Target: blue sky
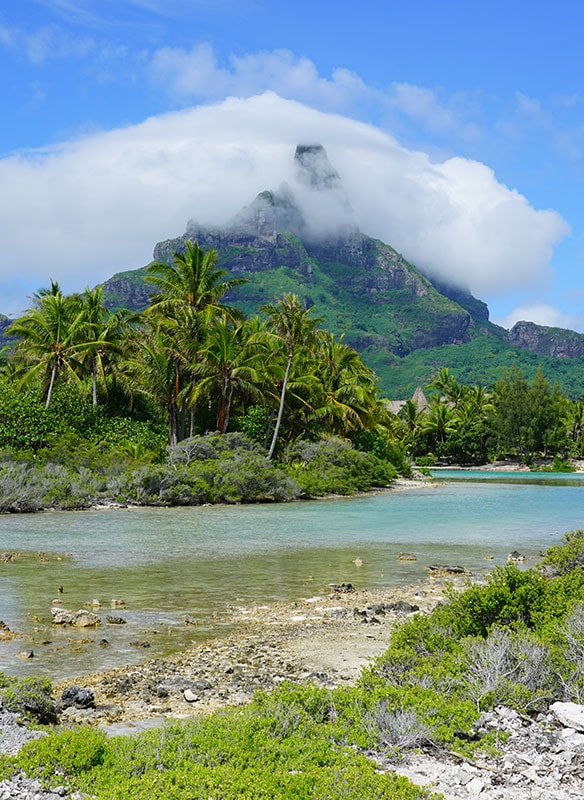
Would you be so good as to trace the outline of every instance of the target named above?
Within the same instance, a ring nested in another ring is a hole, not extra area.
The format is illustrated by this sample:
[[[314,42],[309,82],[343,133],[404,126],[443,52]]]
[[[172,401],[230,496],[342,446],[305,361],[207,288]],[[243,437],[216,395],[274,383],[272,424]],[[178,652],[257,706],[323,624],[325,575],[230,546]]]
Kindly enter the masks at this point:
[[[54,277],[69,291],[80,290],[118,271],[147,264],[156,241],[181,234],[190,217],[207,224],[223,224],[261,190],[294,180],[291,163],[295,142],[322,142],[341,177],[354,220],[364,232],[386,240],[423,269],[466,286],[489,303],[492,318],[508,327],[518,318],[584,330],[584,290],[581,279],[584,254],[584,209],[581,201],[584,157],[584,88],[582,84],[581,32],[584,28],[584,4],[571,0],[554,2],[432,0],[280,3],[254,0],[6,0],[0,4],[0,95],[4,117],[0,132],[0,311],[15,314],[27,306],[30,294]],[[336,209],[323,207],[312,211],[325,219]]]

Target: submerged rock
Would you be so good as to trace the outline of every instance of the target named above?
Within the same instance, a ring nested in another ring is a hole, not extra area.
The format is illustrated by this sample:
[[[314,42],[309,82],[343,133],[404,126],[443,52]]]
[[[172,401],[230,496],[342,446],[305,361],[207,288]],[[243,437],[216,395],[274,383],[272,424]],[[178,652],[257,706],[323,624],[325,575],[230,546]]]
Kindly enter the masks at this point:
[[[8,625],[4,622],[0,620],[0,641],[8,641],[16,638],[18,634],[11,630]]]
[[[457,565],[442,565],[438,564],[436,565],[432,565],[428,567],[428,570],[431,575],[463,575],[468,574],[467,570],[463,566]]]
[[[401,561],[415,561],[418,559],[417,558],[414,553],[404,552],[397,555],[396,560]]]
[[[100,617],[93,613],[83,609],[75,611],[55,607],[50,610],[53,618],[53,624],[70,625],[77,627],[96,627],[100,625],[101,621]]]

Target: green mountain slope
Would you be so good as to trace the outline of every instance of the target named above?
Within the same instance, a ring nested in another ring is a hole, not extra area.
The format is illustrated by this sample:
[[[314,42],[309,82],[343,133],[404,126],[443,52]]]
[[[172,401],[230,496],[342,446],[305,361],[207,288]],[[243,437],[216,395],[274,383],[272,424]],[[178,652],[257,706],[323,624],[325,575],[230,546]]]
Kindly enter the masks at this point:
[[[351,223],[339,178],[321,146],[298,146],[295,157],[299,187],[311,194],[312,205],[337,203],[342,224],[316,233],[296,194],[284,183],[279,190],[262,192],[223,229],[207,229],[191,221],[184,235],[158,243],[154,249],[154,260],[172,262],[175,253],[184,250],[185,241],[196,239],[201,247],[217,249],[219,265],[232,276],[245,277],[249,283],[236,287],[226,299],[249,315],[258,312],[262,305],[289,291],[298,295],[307,307],[315,306],[324,327],[345,337],[345,341],[359,351],[367,364],[377,371],[384,394],[395,398],[408,396],[418,384],[425,384],[440,366],[448,366],[459,381],[489,385],[506,369],[518,364],[531,377],[542,362],[549,379],[558,381],[565,392],[577,397],[584,389],[584,335],[555,329],[548,335],[539,325],[507,331],[489,322],[487,305],[465,291],[431,281],[389,245],[364,235]],[[104,284],[104,296],[111,307],[124,306],[137,311],[147,306],[150,288],[143,280],[146,268],[116,274]]]

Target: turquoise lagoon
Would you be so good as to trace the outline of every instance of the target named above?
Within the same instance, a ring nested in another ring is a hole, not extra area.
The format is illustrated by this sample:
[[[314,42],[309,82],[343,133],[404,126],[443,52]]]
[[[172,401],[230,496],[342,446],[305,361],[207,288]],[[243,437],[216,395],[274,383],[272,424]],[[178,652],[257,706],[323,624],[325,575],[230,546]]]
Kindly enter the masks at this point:
[[[199,640],[229,632],[229,609],[313,596],[326,591],[330,583],[352,582],[356,587],[388,587],[415,583],[425,578],[430,564],[459,564],[478,575],[505,561],[509,552],[516,549],[526,556],[526,565],[534,564],[543,549],[559,541],[564,531],[584,526],[584,476],[543,474],[532,483],[533,473],[468,473],[458,476],[452,471],[423,488],[383,492],[358,497],[271,505],[117,509],[0,516],[0,552],[18,554],[11,563],[0,563],[0,619],[23,636],[10,642],[0,642],[0,670],[12,674],[46,674],[53,678],[76,675],[167,653]],[[76,610],[98,599],[104,624],[96,630],[67,630],[51,625],[50,609],[54,599],[61,599],[63,607]],[[106,625],[105,614],[122,615],[127,625]],[[406,562],[395,560],[404,551],[415,553],[416,561]],[[129,645],[134,640],[150,642],[148,651]],[[112,610],[111,599],[124,599],[126,607]],[[32,649],[35,657],[25,661],[16,654]],[[101,639],[108,639],[109,647],[99,647]],[[185,626],[185,614],[196,624]]]

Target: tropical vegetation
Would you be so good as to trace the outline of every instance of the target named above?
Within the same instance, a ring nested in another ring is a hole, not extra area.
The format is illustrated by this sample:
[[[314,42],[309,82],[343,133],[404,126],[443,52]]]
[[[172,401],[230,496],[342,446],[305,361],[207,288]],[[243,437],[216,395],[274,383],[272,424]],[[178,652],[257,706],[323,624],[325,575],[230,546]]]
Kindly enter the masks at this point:
[[[173,264],[154,262],[144,278],[153,291],[149,305],[141,315],[106,307],[101,287],[67,296],[56,282],[32,296],[32,306],[7,329],[14,347],[2,349],[0,364],[0,511],[27,511],[45,508],[83,508],[96,503],[127,502],[147,503],[254,502],[358,491],[388,484],[398,474],[409,475],[415,461],[421,466],[436,462],[474,464],[511,456],[531,464],[541,456],[563,466],[584,454],[584,399],[570,400],[538,370],[531,382],[517,367],[506,372],[488,386],[465,386],[445,366],[437,369],[428,385],[398,411],[380,394],[375,374],[341,338],[321,328],[317,308],[304,306],[295,294],[286,294],[262,306],[261,315],[247,317],[223,301],[229,291],[243,279],[233,279],[217,266],[217,253],[187,241],[185,252],[176,253]],[[178,463],[176,449],[210,435],[209,446],[200,451],[219,453]],[[225,436],[225,447],[215,444]]]

